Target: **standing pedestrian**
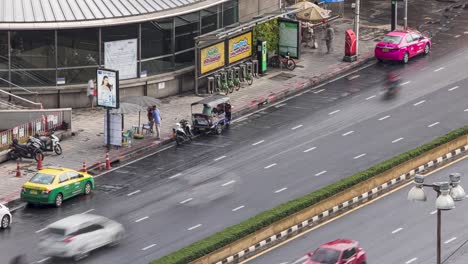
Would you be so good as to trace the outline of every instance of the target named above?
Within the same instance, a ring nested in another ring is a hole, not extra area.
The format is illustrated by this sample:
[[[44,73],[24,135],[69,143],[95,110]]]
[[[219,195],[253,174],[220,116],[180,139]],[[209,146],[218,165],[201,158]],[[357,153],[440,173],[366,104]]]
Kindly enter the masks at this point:
[[[334,30],[335,29],[331,28],[330,24],[326,24],[326,32],[325,40],[327,48],[327,54],[328,54],[332,51],[332,47],[334,38]]]
[[[155,106],[153,106],[153,116],[155,125],[156,133],[156,139],[160,139],[160,127],[162,119],[158,108]]]
[[[96,92],[95,89],[95,83],[93,79],[91,79],[88,81],[87,90],[87,95],[89,99],[91,106],[92,110],[94,107],[94,100]]]
[[[148,123],[150,130],[151,134],[155,133],[153,132],[154,118],[153,113],[153,109],[152,107],[148,107],[147,112]]]

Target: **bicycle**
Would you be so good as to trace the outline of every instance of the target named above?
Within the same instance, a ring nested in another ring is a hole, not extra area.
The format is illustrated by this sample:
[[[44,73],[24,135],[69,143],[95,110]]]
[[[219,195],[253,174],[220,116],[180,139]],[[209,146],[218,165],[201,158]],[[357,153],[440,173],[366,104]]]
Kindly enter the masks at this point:
[[[245,82],[246,81],[249,86],[253,84],[253,77],[250,71],[247,70],[246,67],[243,67],[242,70],[243,72],[242,73],[244,77]]]
[[[275,67],[280,67],[284,66],[285,67],[289,70],[291,71],[295,69],[296,65],[295,61],[290,57],[289,52],[287,52],[287,53],[285,56],[281,55],[276,55],[270,59],[270,66]]]

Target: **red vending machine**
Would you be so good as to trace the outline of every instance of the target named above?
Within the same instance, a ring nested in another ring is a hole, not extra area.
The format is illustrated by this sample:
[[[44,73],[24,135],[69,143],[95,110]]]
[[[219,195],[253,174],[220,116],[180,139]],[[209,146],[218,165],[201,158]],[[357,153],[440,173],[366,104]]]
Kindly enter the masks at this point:
[[[357,59],[356,50],[356,36],[353,30],[349,29],[345,31],[345,55],[343,59],[344,61],[351,62],[356,60]]]

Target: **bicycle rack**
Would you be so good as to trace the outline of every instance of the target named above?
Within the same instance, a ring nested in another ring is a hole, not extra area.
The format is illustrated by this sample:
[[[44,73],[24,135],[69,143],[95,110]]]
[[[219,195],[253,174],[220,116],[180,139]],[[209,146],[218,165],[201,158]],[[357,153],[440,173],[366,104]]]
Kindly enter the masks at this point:
[[[221,82],[226,82],[227,84],[227,78],[228,74],[227,71],[221,71],[220,74],[221,78]]]
[[[250,72],[253,77],[254,72],[253,71],[253,63],[251,62],[246,62],[247,72]]]
[[[234,72],[233,68],[227,68],[226,70],[227,72],[227,76],[228,80],[233,81],[234,81]]]
[[[206,79],[208,79],[207,88],[207,93],[212,94],[214,92],[215,88],[215,78],[211,76]]]
[[[221,76],[218,72],[217,74],[214,74],[214,91],[220,91],[222,89],[221,84]]]
[[[233,68],[234,70],[234,79],[236,79],[236,78],[240,80],[241,76],[241,70],[239,66],[237,66]]]
[[[252,75],[256,77],[258,77],[259,73],[258,71],[259,63],[258,65],[258,60],[252,60],[253,68]]]
[[[240,73],[239,78],[241,82],[245,82],[245,76],[247,72],[247,65],[243,63],[239,65],[240,69]]]

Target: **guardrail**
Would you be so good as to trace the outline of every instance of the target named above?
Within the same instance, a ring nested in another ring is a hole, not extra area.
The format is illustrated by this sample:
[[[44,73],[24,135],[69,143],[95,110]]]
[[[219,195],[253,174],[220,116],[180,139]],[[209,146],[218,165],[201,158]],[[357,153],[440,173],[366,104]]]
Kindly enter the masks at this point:
[[[37,106],[39,106],[40,109],[43,109],[42,103],[40,103],[34,102],[29,100],[13,94],[5,91],[4,90],[0,90],[0,92],[1,92],[8,95],[9,96],[14,97],[27,103]],[[38,92],[34,92],[23,87],[17,85],[5,79],[0,77],[0,80],[5,82],[28,93],[31,94],[35,95],[36,101],[37,101]]]

